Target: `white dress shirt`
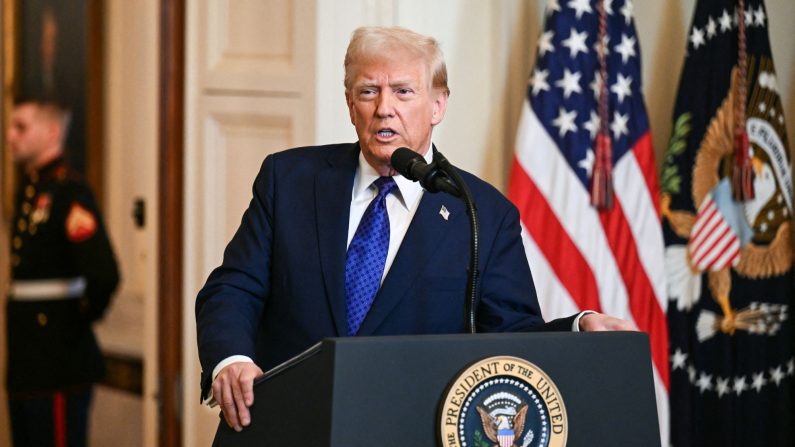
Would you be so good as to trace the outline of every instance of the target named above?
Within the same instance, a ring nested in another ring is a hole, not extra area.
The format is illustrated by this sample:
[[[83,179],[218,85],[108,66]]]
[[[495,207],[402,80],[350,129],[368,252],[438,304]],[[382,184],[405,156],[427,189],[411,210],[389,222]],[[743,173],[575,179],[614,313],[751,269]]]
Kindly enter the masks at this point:
[[[400,175],[393,176],[397,187],[386,198],[386,204],[390,227],[390,234],[388,250],[381,282],[382,283],[388,272],[416,211],[424,191],[418,182],[411,181]],[[364,213],[372,200],[377,196],[378,190],[373,184],[380,176],[374,168],[367,163],[361,151],[355,177],[351,199],[347,246],[349,246],[359,225]],[[432,152],[429,148],[424,157],[427,163],[432,163]]]

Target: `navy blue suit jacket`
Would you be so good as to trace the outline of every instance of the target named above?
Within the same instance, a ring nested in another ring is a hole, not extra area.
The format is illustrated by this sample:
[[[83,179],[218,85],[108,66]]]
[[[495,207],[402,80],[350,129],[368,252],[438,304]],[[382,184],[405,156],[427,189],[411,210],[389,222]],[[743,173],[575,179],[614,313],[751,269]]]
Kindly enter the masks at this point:
[[[253,197],[237,231],[225,251],[222,265],[213,271],[198,296],[196,306],[199,354],[203,369],[202,388],[207,392],[213,368],[224,358],[238,354],[252,357],[264,371],[294,356],[324,338],[346,336],[345,269],[350,203],[359,150],[358,143],[290,149],[267,157],[253,185]],[[444,193],[433,194],[425,192],[390,269],[358,334],[363,335],[435,334],[465,332],[464,302],[469,256],[470,228],[464,205],[459,199]],[[516,208],[492,186],[468,173],[461,172],[477,203],[480,223],[481,298],[476,308],[478,332],[570,330],[573,317],[544,324],[521,240],[519,218]],[[449,212],[449,221],[439,214],[443,205]]]

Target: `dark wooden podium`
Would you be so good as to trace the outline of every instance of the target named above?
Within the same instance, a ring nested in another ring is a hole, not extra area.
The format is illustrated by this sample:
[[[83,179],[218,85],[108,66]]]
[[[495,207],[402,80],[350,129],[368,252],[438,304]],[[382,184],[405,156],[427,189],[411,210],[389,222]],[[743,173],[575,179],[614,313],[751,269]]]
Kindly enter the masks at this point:
[[[491,356],[512,356],[527,360],[543,370],[556,385],[564,401],[568,418],[568,446],[660,446],[648,337],[642,333],[606,332],[602,333],[555,333],[361,337],[326,339],[300,356],[270,371],[256,383],[251,425],[237,434],[221,420],[213,446],[280,446],[295,445],[319,447],[398,446],[415,447],[441,445],[438,426],[440,405],[448,386],[468,365]]]

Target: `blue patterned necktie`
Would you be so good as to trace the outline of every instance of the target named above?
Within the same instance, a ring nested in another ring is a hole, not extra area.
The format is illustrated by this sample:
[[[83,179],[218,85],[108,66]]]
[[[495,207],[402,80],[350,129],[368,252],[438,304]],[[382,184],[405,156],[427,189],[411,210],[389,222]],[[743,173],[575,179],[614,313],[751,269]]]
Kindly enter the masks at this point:
[[[386,198],[396,185],[392,177],[381,177],[372,184],[378,189],[378,194],[371,202],[363,215],[358,227],[348,249],[345,272],[346,280],[347,335],[352,336],[357,334],[361,325],[373,302],[379,287],[384,268],[389,245],[390,227],[386,205]]]

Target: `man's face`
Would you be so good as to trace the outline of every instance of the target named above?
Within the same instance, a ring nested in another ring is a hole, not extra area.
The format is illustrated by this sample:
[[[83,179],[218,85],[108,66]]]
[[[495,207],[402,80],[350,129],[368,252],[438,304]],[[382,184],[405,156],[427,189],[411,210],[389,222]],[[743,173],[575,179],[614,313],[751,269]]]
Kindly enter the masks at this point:
[[[7,133],[7,141],[14,159],[18,163],[25,165],[33,164],[43,152],[47,150],[52,142],[53,134],[53,122],[42,118],[36,105],[24,103],[15,107],[12,113],[11,120]]]
[[[406,147],[424,154],[430,145],[432,128],[442,120],[446,109],[447,93],[430,91],[427,66],[421,59],[410,55],[403,51],[397,51],[377,59],[364,61],[353,67],[355,74],[351,89],[346,94],[351,120],[356,129],[362,151],[367,162],[383,175],[391,175],[395,173],[390,164],[391,155],[398,147]]]

